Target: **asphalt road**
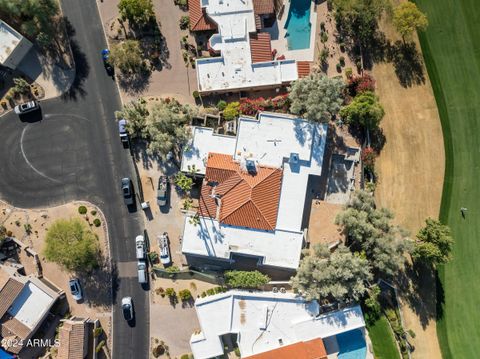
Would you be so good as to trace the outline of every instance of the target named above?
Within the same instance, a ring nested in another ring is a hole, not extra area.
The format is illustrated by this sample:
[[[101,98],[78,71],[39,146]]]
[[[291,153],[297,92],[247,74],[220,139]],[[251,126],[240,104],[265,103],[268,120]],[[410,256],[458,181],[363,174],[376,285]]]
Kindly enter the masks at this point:
[[[143,231],[142,211],[129,211],[124,204],[120,187],[120,179],[127,176],[134,179],[134,168],[128,152],[119,141],[117,124],[114,119],[114,111],[121,107],[118,91],[112,79],[108,77],[102,63],[100,52],[106,46],[99,14],[94,0],[62,0],[62,8],[73,29],[71,38],[75,56],[77,77],[70,92],[61,98],[41,102],[41,113],[33,113],[20,119],[12,112],[0,118],[0,132],[2,136],[0,143],[0,197],[18,207],[41,207],[60,204],[73,200],[87,200],[99,206],[107,218],[112,256],[118,268],[131,268],[125,272],[121,270],[117,282],[114,303],[113,334],[113,358],[147,358],[149,349],[149,307],[148,292],[137,283],[133,264],[135,260],[134,237]],[[119,302],[124,295],[133,297],[136,319],[134,326],[128,325],[123,318]]]

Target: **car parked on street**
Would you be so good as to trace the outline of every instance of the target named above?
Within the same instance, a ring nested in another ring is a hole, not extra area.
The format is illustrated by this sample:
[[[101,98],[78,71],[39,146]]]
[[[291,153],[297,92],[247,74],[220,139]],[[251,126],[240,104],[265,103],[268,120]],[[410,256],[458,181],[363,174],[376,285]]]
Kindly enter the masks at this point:
[[[145,259],[145,243],[144,238],[142,235],[138,235],[135,239],[136,247],[136,258],[140,260],[140,259],[143,260]]]
[[[39,109],[39,103],[36,101],[32,100],[22,104],[20,104],[14,107],[14,112],[18,115],[25,114],[36,110]]]
[[[122,191],[124,199],[124,203],[128,206],[134,204],[135,201],[134,194],[133,186],[131,181],[130,178],[122,178],[121,183]]]
[[[148,282],[147,273],[147,269],[146,262],[143,260],[138,260],[137,265],[138,278],[138,282],[141,284],[145,284]]]
[[[169,239],[168,234],[169,233],[165,232],[160,236],[158,238],[160,250],[160,261],[162,264],[167,265],[171,263],[170,253],[169,246]]]
[[[164,207],[167,203],[167,196],[169,181],[167,176],[163,175],[159,177],[157,192],[157,203],[159,207]]]
[[[127,121],[126,119],[120,119],[118,122],[119,131],[119,135],[122,143],[124,146],[127,146],[129,142],[129,139],[128,134],[126,129]]]
[[[69,285],[72,296],[76,301],[79,301],[83,299],[83,292],[80,283],[79,279],[75,278],[74,278],[69,281]]]
[[[130,321],[134,318],[133,303],[132,298],[130,297],[124,297],[123,299],[122,297],[121,303],[123,314],[124,317],[126,321]]]

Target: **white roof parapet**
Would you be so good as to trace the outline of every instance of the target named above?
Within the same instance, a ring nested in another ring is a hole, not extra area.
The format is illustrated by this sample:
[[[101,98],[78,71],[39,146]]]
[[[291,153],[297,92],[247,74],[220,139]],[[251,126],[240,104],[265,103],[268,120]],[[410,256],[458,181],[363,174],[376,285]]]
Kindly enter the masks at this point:
[[[191,336],[190,345],[196,359],[208,358],[223,354],[223,346],[220,340],[221,335],[229,333],[238,334],[239,339],[238,343],[242,357],[253,355],[279,348],[279,339],[286,345],[319,338],[325,338],[355,329],[363,328],[365,324],[362,311],[358,305],[325,314],[319,315],[319,306],[316,301],[308,302],[303,298],[293,293],[251,292],[235,290],[220,294],[197,299],[195,303],[195,307],[202,331]]]
[[[221,57],[196,59],[197,81],[199,91],[203,92],[226,91],[236,89],[260,87],[278,86],[298,79],[296,60],[278,60],[252,64],[249,33],[256,33],[255,18],[252,0],[210,0],[202,3],[208,15],[218,26],[219,33],[213,35],[209,41],[212,48],[216,51],[220,51]],[[218,40],[221,35],[222,41]]]
[[[205,174],[206,160],[209,152],[221,153],[230,155],[239,162],[248,158],[253,159],[261,165],[279,168],[283,168],[283,172],[275,231],[260,231],[242,227],[226,226],[211,218],[200,217],[200,223],[196,226],[186,219],[181,251],[185,254],[197,255],[229,260],[232,253],[248,254],[263,258],[263,264],[291,269],[298,268],[304,236],[302,222],[309,175],[321,175],[327,134],[327,125],[315,123],[290,115],[264,112],[258,115],[258,119],[250,117],[241,117],[238,121],[237,137],[215,135],[212,129],[195,127],[192,141],[184,153],[181,168],[185,172],[194,165],[199,174]]]

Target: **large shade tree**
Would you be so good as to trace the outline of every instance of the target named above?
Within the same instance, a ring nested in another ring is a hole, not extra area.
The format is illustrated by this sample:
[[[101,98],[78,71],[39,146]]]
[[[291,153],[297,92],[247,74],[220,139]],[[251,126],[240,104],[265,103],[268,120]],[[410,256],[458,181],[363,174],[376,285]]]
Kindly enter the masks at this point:
[[[400,3],[394,10],[393,19],[393,24],[404,40],[412,35],[414,31],[419,30],[425,30],[428,25],[428,21],[427,17],[424,13],[420,11],[415,3],[408,1]]]
[[[405,230],[392,224],[393,215],[390,210],[384,208],[376,209],[375,202],[373,197],[370,193],[363,191],[356,191],[344,210],[337,215],[335,223],[341,226],[347,237],[347,242],[355,249],[364,252],[372,267],[378,272],[389,276],[393,275],[404,267],[405,259],[404,255],[410,248],[407,234]]]
[[[142,68],[144,63],[143,60],[143,56],[139,41],[135,40],[125,40],[125,41],[112,45],[111,52],[108,60],[124,74],[137,74]]]
[[[417,239],[413,253],[413,257],[416,259],[435,266],[441,264],[447,263],[451,258],[451,252],[454,241],[452,237],[450,228],[446,225],[443,225],[440,221],[428,218],[424,227],[420,229],[417,235]]]
[[[86,225],[80,219],[73,219],[69,220],[61,219],[56,221],[49,227],[46,238],[44,253],[45,257],[49,261],[55,262],[69,271],[80,272],[88,272],[97,267],[99,263],[100,253],[98,239],[96,235],[86,227]]]
[[[338,78],[329,78],[318,72],[314,72],[308,76],[300,79],[293,82],[288,96],[291,101],[290,111],[295,114],[301,115],[305,118],[313,121],[322,122],[328,122],[332,116],[338,113],[343,102],[343,92],[345,85],[342,79]]]
[[[336,15],[337,23],[339,24],[340,30],[350,37],[362,47],[367,47],[369,46],[378,26],[378,20],[385,10],[390,10],[390,4],[389,0],[333,0],[333,3]]]
[[[366,282],[372,279],[369,263],[362,256],[352,253],[346,246],[340,245],[332,254],[327,246],[323,245],[316,245],[311,255],[308,251],[302,260],[296,274],[292,279],[292,286],[308,300],[334,300],[343,302],[353,300],[358,300],[363,296],[367,289]]]
[[[153,5],[152,0],[120,0],[118,7],[120,15],[124,20],[128,20],[130,25],[137,26],[141,26],[145,25],[151,21],[151,19],[155,17]]]
[[[365,91],[357,94],[350,104],[344,107],[340,111],[340,116],[345,119],[348,124],[355,125],[359,125],[369,130],[377,128],[385,113],[383,108],[379,102],[377,97],[372,91]]]

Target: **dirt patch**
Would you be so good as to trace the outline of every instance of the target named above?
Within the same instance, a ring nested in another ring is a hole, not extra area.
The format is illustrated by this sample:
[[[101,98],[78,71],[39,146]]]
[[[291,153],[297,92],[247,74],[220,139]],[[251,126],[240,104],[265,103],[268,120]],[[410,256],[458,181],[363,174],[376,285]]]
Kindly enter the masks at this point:
[[[343,239],[341,232],[341,228],[334,223],[335,217],[342,209],[342,205],[334,204],[323,201],[317,201],[312,202],[312,205],[309,223],[308,236],[311,249],[316,244],[324,244],[329,245],[334,243]]]
[[[376,163],[379,179],[376,194],[377,205],[392,209],[396,215],[396,222],[410,230],[414,235],[427,217],[438,218],[443,184],[445,157],[441,125],[428,74],[424,70],[425,84],[402,87],[392,63],[382,63],[374,65],[372,73],[377,82],[377,92],[386,113],[381,125],[387,141]],[[414,358],[441,358],[436,332],[436,324],[433,318],[426,323],[421,321],[417,313],[409,306],[403,304],[402,308],[406,329],[411,329],[417,334],[413,342],[417,349],[412,354]],[[381,24],[388,39],[395,41],[399,39],[389,24]],[[424,304],[420,301],[417,306],[434,306],[434,300]],[[429,285],[435,293],[434,283],[419,283],[420,286]],[[419,52],[418,39],[414,40]]]
[[[104,216],[98,208],[86,202],[75,202],[55,207],[42,209],[22,209],[11,206],[4,202],[0,202],[0,223],[15,237],[39,255],[43,276],[65,292],[71,314],[83,318],[99,319],[108,337],[111,329],[111,273],[107,263],[109,256],[108,235]],[[74,275],[62,269],[55,263],[47,262],[42,254],[45,244],[45,237],[50,225],[58,219],[68,219],[71,218],[79,218],[86,221],[91,230],[98,236],[100,247],[105,263],[88,278],[79,278],[83,288],[85,298],[83,302],[77,302],[71,297],[68,281]],[[18,253],[18,261],[24,266],[26,274],[38,273],[32,256],[28,256],[23,250]],[[79,214],[78,209],[81,204],[87,208],[87,213],[83,215]],[[98,228],[92,223],[96,218],[102,222]]]

